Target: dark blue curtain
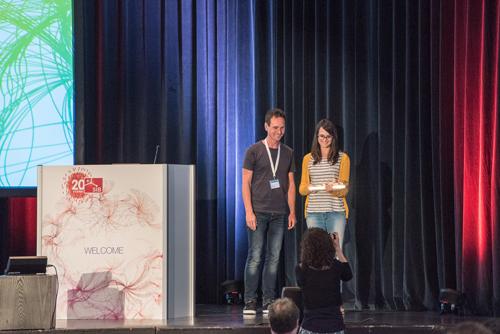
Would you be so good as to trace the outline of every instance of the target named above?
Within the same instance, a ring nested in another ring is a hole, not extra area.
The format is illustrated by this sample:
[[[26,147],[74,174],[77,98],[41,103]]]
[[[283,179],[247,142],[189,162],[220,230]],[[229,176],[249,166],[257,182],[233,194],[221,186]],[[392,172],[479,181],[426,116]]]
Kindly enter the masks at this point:
[[[267,57],[273,51],[273,2],[258,4],[252,1],[75,1],[75,55],[77,102],[77,155],[79,163],[152,162],[156,145],[160,145],[159,163],[196,164],[197,182],[197,294],[199,302],[216,302],[222,297],[218,286],[226,279],[242,279],[242,270],[246,256],[246,232],[244,228],[244,211],[240,200],[241,164],[245,149],[263,134],[263,116],[267,109],[276,105],[273,57]]]
[[[453,100],[453,48],[447,40],[453,18],[452,1],[337,1],[166,0],[122,1],[75,0],[75,49],[77,132],[77,159],[78,163],[152,162],[156,145],[160,145],[159,163],[196,164],[197,180],[197,303],[221,302],[220,283],[227,279],[242,279],[247,243],[240,189],[242,160],[246,147],[264,136],[263,115],[270,107],[282,107],[288,115],[284,142],[294,148],[298,167],[304,154],[309,151],[315,123],[327,116],[338,125],[341,133],[341,146],[351,156],[351,189],[348,200],[351,210],[347,230],[345,249],[355,272],[355,279],[345,287],[346,300],[356,300],[358,306],[373,304],[379,308],[420,310],[437,308],[439,287],[456,287],[455,234],[453,191],[453,129],[447,126],[454,119],[448,103]],[[297,199],[298,228],[286,235],[281,284],[293,284],[298,242],[305,227],[302,198]],[[499,304],[495,296],[487,310],[491,312]],[[300,181],[300,167],[295,180]]]

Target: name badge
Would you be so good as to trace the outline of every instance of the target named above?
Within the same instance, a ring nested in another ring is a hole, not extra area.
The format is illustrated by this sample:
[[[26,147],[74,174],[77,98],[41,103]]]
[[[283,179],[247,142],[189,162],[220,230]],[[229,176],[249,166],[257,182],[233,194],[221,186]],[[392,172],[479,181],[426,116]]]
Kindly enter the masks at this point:
[[[279,179],[274,179],[269,181],[270,185],[271,190],[272,189],[276,189],[280,188]]]

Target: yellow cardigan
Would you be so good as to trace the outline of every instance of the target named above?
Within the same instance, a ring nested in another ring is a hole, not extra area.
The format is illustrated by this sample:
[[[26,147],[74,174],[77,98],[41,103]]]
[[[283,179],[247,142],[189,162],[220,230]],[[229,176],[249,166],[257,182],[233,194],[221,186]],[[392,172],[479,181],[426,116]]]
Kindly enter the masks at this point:
[[[346,184],[346,188],[341,190],[336,190],[331,192],[332,196],[337,197],[342,197],[345,210],[346,218],[348,217],[348,208],[345,196],[347,195],[348,191],[350,171],[350,161],[349,156],[344,151],[340,163],[339,177],[338,181]],[[306,196],[305,209],[305,216],[307,216],[307,209],[309,197],[308,194],[308,188],[310,184],[310,177],[308,168],[310,160],[312,159],[312,155],[313,154],[309,153],[304,156],[302,165],[302,169],[301,180],[299,188],[299,193],[304,196]]]

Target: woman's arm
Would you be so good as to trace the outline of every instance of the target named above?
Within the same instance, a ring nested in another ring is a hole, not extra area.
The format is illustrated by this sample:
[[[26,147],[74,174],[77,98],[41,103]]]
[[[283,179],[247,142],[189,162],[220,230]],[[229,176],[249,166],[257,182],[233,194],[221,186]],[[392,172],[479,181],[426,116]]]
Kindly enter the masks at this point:
[[[350,159],[348,155],[344,152],[341,159],[340,166],[338,182],[342,183],[346,186],[344,189],[338,190],[334,190],[330,192],[334,197],[345,197],[347,194],[349,190],[350,167]]]
[[[302,196],[306,196],[310,193],[309,188],[310,183],[308,167],[311,156],[310,154],[306,154],[303,159],[302,168],[301,179],[299,187],[299,192]]]
[[[340,245],[339,237],[337,232],[335,232],[330,234],[335,251],[336,258],[341,262],[344,263],[348,262],[348,261],[344,254]]]
[[[336,254],[337,259],[339,263],[338,264],[341,271],[340,274],[340,279],[343,281],[349,281],[353,276],[352,271],[348,262],[348,260],[344,254],[341,247],[340,248],[340,244],[337,232],[335,232],[331,234],[331,236],[332,240]]]
[[[352,271],[348,262],[346,262],[340,264],[342,269],[341,268],[340,279],[343,281],[348,281],[352,279],[353,277]]]

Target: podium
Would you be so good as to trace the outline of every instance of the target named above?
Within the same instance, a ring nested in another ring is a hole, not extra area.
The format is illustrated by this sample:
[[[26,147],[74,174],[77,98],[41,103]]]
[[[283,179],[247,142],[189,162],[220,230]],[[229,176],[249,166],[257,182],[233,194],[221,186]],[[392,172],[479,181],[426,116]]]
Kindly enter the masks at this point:
[[[55,327],[55,309],[57,290],[57,280],[55,275],[17,275],[13,276],[7,275],[5,276],[0,276],[0,330],[39,329],[51,329]]]
[[[158,165],[119,164],[115,165],[38,166],[37,237],[37,253],[48,257],[49,264],[55,265],[59,274],[59,294],[57,304],[57,319],[164,319],[194,316],[194,265],[195,177],[193,165]]]

